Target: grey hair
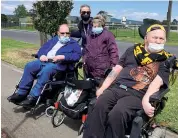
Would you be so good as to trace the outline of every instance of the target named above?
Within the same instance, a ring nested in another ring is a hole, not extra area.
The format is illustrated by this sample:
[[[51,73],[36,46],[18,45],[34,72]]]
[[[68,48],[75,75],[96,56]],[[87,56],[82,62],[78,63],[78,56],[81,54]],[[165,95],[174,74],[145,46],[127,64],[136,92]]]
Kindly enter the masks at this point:
[[[100,27],[101,26],[104,27],[105,25],[105,21],[106,21],[104,17],[101,15],[97,15],[93,18],[92,22],[94,23],[98,23]]]
[[[81,13],[81,9],[84,7],[87,7],[91,10],[89,5],[85,4],[83,5],[81,5],[80,7],[80,11]]]

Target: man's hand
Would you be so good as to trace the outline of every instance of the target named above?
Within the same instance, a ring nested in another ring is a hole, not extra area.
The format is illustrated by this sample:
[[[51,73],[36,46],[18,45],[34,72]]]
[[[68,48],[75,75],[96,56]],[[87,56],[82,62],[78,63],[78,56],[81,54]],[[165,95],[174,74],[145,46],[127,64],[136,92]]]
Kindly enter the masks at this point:
[[[153,117],[154,115],[155,108],[150,104],[148,98],[146,98],[144,97],[142,101],[142,105],[145,112],[149,117]]]
[[[97,99],[103,92],[103,91],[100,87],[96,92]]]
[[[48,61],[48,60],[47,56],[43,55],[40,57],[40,61],[44,62],[47,61]]]
[[[64,55],[57,55],[59,56],[55,56],[53,59],[54,62],[58,62],[56,61],[61,60],[65,59],[65,56]]]

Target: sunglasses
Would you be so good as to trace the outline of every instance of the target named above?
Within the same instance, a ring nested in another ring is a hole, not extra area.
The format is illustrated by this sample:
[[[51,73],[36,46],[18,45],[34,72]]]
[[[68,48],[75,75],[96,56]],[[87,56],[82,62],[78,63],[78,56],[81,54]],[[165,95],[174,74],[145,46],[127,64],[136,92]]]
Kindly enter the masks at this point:
[[[87,14],[91,14],[91,12],[89,11],[81,11],[81,13],[82,15]]]
[[[71,33],[69,32],[60,32],[60,34],[65,35],[63,34],[69,35]]]

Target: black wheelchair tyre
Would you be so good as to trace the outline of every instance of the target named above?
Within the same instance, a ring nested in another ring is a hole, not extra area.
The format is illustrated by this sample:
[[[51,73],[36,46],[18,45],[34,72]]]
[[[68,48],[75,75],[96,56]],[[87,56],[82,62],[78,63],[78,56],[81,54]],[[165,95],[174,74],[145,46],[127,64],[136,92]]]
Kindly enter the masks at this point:
[[[65,118],[65,114],[64,113],[60,111],[55,109],[51,119],[51,121],[54,127],[56,127],[60,126],[63,122]]]

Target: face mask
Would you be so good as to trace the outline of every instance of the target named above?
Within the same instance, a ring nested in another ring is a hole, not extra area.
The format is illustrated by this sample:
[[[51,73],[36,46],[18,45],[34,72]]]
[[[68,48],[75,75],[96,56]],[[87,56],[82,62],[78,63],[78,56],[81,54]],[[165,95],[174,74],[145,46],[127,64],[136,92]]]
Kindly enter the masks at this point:
[[[90,17],[90,15],[88,14],[83,14],[85,15],[81,15],[82,20],[84,21],[88,21]]]
[[[164,48],[164,44],[163,44],[149,43],[148,48],[151,53],[156,53],[162,51]]]
[[[66,36],[65,38],[65,36],[61,36],[59,39],[59,41],[63,44],[65,44],[70,41],[70,38]]]
[[[92,31],[94,34],[100,34],[103,30],[103,28],[102,27],[98,27],[94,28],[93,26]]]

